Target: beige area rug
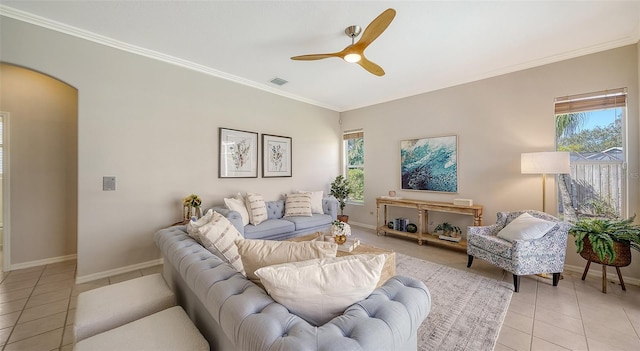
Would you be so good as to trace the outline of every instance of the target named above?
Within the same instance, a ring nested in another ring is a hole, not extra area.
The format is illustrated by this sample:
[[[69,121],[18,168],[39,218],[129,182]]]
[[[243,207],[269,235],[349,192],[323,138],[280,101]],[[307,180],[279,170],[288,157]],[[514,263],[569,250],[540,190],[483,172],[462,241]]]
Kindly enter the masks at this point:
[[[493,349],[503,322],[513,293],[511,284],[464,271],[396,253],[396,274],[408,276],[422,280],[430,291],[432,301],[430,313],[418,330],[418,350],[439,351],[461,350],[480,351]]]

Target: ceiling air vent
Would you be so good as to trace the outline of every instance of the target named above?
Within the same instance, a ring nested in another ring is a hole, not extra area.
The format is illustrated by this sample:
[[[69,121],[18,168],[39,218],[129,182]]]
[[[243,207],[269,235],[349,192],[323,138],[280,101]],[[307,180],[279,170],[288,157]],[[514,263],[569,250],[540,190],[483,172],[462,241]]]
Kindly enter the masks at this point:
[[[279,86],[281,86],[289,82],[281,78],[277,78],[277,77],[273,79],[270,82]]]

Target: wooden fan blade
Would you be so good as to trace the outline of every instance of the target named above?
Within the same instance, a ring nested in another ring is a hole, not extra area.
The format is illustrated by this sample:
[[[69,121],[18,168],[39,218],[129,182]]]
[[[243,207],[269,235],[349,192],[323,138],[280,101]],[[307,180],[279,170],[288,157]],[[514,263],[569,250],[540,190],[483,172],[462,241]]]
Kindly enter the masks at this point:
[[[341,58],[340,53],[329,53],[325,54],[315,54],[303,55],[291,57],[292,60],[317,60],[334,57],[338,57]]]
[[[389,8],[383,12],[370,23],[364,31],[360,40],[354,45],[358,50],[362,51],[383,33],[390,24],[394,18],[396,14],[396,10]]]
[[[385,71],[378,65],[368,60],[363,56],[362,56],[361,60],[357,63],[361,66],[366,70],[373,74],[377,76],[381,76],[385,75]]]

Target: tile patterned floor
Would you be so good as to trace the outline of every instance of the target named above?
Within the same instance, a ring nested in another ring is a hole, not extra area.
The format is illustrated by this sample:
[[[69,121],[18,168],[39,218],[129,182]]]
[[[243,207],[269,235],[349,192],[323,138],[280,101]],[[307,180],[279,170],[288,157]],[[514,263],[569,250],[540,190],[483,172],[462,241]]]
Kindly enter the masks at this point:
[[[601,292],[601,280],[590,278],[583,282],[578,274],[565,273],[558,287],[552,287],[550,280],[533,276],[522,279],[521,292],[513,296],[494,351],[531,350],[605,350],[609,351],[626,350],[640,350],[640,287],[627,284],[627,291],[623,292],[616,283],[609,283],[607,295]],[[46,351],[50,350],[69,351],[73,348],[73,325],[77,296],[80,292],[161,271],[161,265],[82,284],[75,284],[76,261],[69,261],[4,273],[0,273],[0,347],[4,350]],[[353,227],[354,234],[366,243],[466,271],[466,253],[429,246],[419,246],[413,241],[390,236],[376,236],[373,231]],[[471,270],[476,273],[511,283],[513,276],[481,260],[476,260]]]

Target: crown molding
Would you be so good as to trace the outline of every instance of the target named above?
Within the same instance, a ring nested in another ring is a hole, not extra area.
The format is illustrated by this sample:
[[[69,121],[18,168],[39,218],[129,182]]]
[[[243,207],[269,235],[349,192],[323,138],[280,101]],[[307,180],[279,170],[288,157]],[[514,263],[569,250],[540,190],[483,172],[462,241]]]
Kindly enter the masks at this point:
[[[124,42],[59,22],[23,11],[4,5],[0,5],[0,16],[3,16],[76,37],[82,39],[117,49],[174,65],[250,87],[281,96],[316,106],[339,112],[339,108],[293,94],[287,93],[264,84],[259,83],[196,63],[173,56]]]

